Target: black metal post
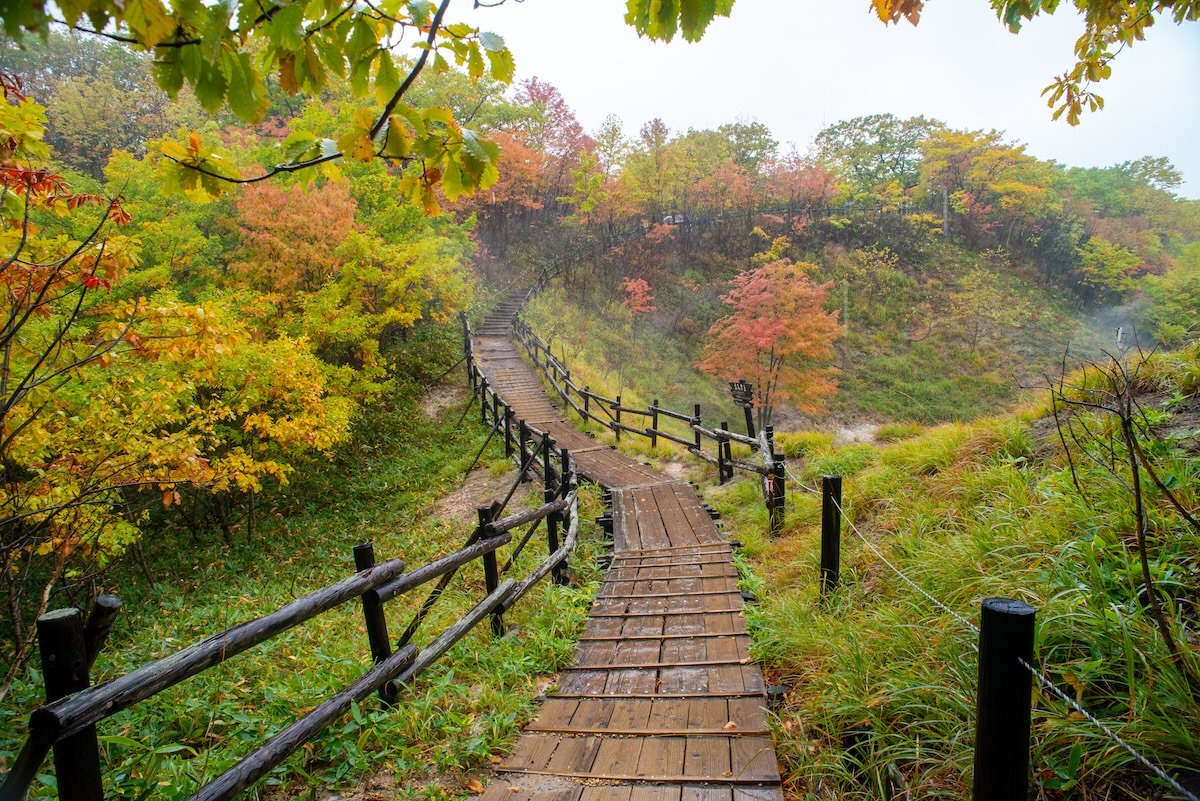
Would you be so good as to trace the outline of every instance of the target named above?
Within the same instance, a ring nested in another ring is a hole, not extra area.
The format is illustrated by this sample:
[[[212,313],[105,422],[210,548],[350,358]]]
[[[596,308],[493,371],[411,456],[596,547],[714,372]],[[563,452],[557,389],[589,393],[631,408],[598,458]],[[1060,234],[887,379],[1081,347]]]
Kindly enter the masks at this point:
[[[82,615],[76,607],[50,611],[38,618],[36,625],[47,701],[54,701],[89,687],[88,667],[89,663]],[[58,794],[61,801],[103,801],[104,793],[96,728],[92,725],[54,744],[53,749]]]
[[[1028,797],[1030,774],[1031,695],[1033,676],[1021,661],[1033,665],[1035,610],[1023,602],[1000,598],[988,598],[983,601],[980,621],[976,740],[973,801],[1025,801]]]
[[[837,588],[840,578],[840,542],[841,520],[842,476],[827,475],[822,477],[822,520],[820,582],[822,597],[832,592]]]

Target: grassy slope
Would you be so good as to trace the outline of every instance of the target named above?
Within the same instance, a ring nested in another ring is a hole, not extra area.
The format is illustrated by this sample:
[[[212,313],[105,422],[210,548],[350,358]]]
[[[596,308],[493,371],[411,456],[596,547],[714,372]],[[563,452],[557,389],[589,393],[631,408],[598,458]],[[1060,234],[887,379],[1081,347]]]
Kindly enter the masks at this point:
[[[918,431],[904,426],[887,433],[905,437],[888,445],[834,448],[826,437],[783,436],[795,478],[813,487],[826,472],[845,475],[844,500],[851,521],[843,538],[843,586],[826,604],[817,599],[820,499],[789,482],[792,495],[787,534],[774,541],[740,535],[753,544],[751,563],[759,575],[762,604],[752,617],[757,654],[792,692],[776,723],[777,742],[794,792],[811,798],[878,798],[907,789],[915,797],[967,797],[971,771],[975,683],[974,632],[958,618],[937,608],[893,572],[852,529],[922,588],[968,620],[976,622],[981,599],[996,596],[1019,598],[1038,608],[1038,654],[1045,676],[1164,767],[1197,770],[1195,755],[1200,744],[1200,701],[1171,660],[1143,604],[1132,531],[1131,499],[1103,470],[1084,465],[1079,474],[1091,502],[1076,493],[1045,409],[1031,406],[1013,415]],[[1036,698],[1033,761],[1037,798],[1157,798],[1143,771],[1093,726],[1041,692]],[[1158,361],[1151,388],[1175,400],[1157,428],[1162,438],[1151,451],[1186,506],[1200,506],[1200,468],[1196,424],[1200,347],[1188,353]],[[1194,637],[1200,577],[1200,534],[1188,528],[1155,491],[1150,492],[1152,523],[1151,570],[1174,605],[1176,638],[1192,637],[1186,658],[1194,674],[1200,669]],[[751,534],[765,527],[754,486],[745,482],[709,493],[734,526]]]
[[[1200,701],[1174,664],[1142,602],[1129,496],[1107,473],[1089,464],[1079,469],[1086,500],[1074,488],[1046,402],[1033,400],[1007,415],[927,429],[917,423],[884,424],[877,434],[887,444],[834,447],[832,435],[806,431],[779,435],[792,471],[787,534],[771,542],[763,536],[767,520],[756,485],[746,480],[707,492],[746,547],[745,568],[762,604],[752,615],[757,651],[776,680],[793,689],[775,725],[791,791],[800,798],[843,799],[892,797],[906,790],[914,797],[966,798],[972,771],[976,635],[971,626],[983,597],[1022,598],[1038,609],[1038,654],[1045,675],[1164,767],[1193,771],[1200,740]],[[1097,729],[1042,692],[1036,699],[1033,764],[1037,798],[1153,798],[1157,792],[1139,767]],[[1165,410],[1152,452],[1186,505],[1200,506],[1200,461],[1197,444],[1200,347],[1156,359],[1146,388]],[[1200,535],[1189,529],[1151,487],[1154,532],[1150,568],[1174,602],[1176,637],[1185,641],[1196,625],[1200,582]],[[616,313],[598,323],[576,309],[548,314],[564,297],[550,292],[531,311],[534,328],[566,340],[567,361],[584,380],[614,392],[612,349],[629,340],[629,322]],[[817,602],[820,498],[804,490],[831,472],[845,476],[845,506],[855,528],[847,527],[843,542],[843,586],[829,603]],[[669,395],[654,389],[665,373],[653,364],[671,364],[684,349],[667,341],[668,359],[648,358],[642,348],[625,348],[626,396]],[[932,389],[945,378],[945,357],[933,346],[917,346],[897,357],[892,378]],[[1030,349],[1077,324],[1067,309],[1043,306],[1041,326],[1021,347]],[[951,418],[1000,402],[1013,404],[1011,388],[980,400],[963,385],[967,403],[943,408]],[[946,614],[891,571],[881,555],[955,612]],[[1193,673],[1200,674],[1200,654],[1193,635],[1186,657]],[[996,354],[983,339],[973,360],[985,365]],[[679,389],[704,398],[703,375]],[[621,447],[649,454],[640,439]],[[611,348],[597,354],[583,337]],[[1034,302],[1054,303],[1031,288]],[[887,399],[893,394],[882,384],[875,389]]]
[[[970,419],[1008,409],[1021,397],[1021,386],[1043,384],[1046,373],[1055,374],[1065,348],[1090,357],[1111,341],[1111,332],[1024,270],[985,254],[976,254],[941,242],[929,245],[921,263],[884,271],[891,279],[857,277],[843,298],[839,276],[847,251],[832,246],[800,257],[818,265],[817,280],[835,280],[827,305],[840,311],[851,325],[837,345],[840,392],[827,403],[829,418],[811,421],[782,408],[777,416],[777,428],[862,420],[912,420],[928,423]],[[527,318],[543,338],[553,340],[555,349],[592,389],[647,404],[656,397],[672,408],[689,411],[692,403],[701,403],[707,420],[741,420],[723,382],[696,370],[709,324],[726,311],[719,299],[731,277],[747,263],[706,253],[695,255],[696,264],[684,263],[678,255],[655,275],[656,312],[636,321],[620,305],[620,285],[602,286],[598,268],[584,265],[575,268],[570,292],[556,282],[527,312]],[[965,279],[977,267],[990,277],[989,294],[976,299],[975,305],[960,297]]]
[[[399,402],[363,422],[355,443],[329,464],[317,465],[280,500],[282,511],[264,514],[254,541],[225,552],[212,541],[197,543],[182,535],[164,535],[146,544],[160,582],[151,587],[130,565],[110,573],[108,589],[122,595],[126,605],[93,675],[103,681],[218,630],[267,612],[303,594],[345,577],[352,570],[351,547],[372,538],[379,560],[401,556],[413,568],[458,547],[471,530],[475,503],[487,503],[496,493],[468,502],[463,520],[432,514],[434,501],[457,488],[484,435],[479,425],[455,425],[461,404],[431,421],[411,402]],[[593,590],[593,545],[588,540],[574,563],[580,590],[540,585],[506,617],[519,631],[497,643],[482,625],[425,674],[395,709],[383,709],[374,697],[271,774],[266,785],[348,788],[374,773],[374,787],[393,787],[397,797],[441,798],[461,792],[468,775],[515,738],[516,726],[530,717],[540,677],[568,662]],[[347,603],[100,725],[108,792],[115,797],[185,797],[273,733],[360,675],[370,662],[358,604]],[[482,571],[477,563],[466,568],[414,642],[427,642],[483,595]],[[36,672],[31,670],[0,711],[0,758],[14,758],[26,717],[41,695]],[[418,591],[387,606],[393,637],[401,630],[425,593]],[[497,487],[507,466],[500,448],[492,444],[481,469]],[[545,553],[534,540],[519,565],[526,570]],[[587,522],[599,514],[598,501],[590,495],[581,516]],[[47,764],[42,785],[54,782]]]

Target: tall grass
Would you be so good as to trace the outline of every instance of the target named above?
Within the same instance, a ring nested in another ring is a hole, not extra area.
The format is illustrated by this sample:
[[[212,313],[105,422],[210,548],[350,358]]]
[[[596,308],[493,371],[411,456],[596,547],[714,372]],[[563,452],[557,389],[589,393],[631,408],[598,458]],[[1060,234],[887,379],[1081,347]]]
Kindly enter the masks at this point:
[[[761,577],[760,606],[752,615],[756,654],[791,692],[774,726],[790,789],[799,797],[835,799],[968,797],[973,761],[976,633],[954,615],[977,622],[979,605],[987,597],[1017,597],[1038,609],[1037,655],[1042,675],[1169,771],[1198,770],[1200,698],[1164,645],[1144,602],[1129,495],[1108,471],[1093,465],[1075,465],[1087,498],[1077,492],[1052,426],[1032,407],[1013,416],[940,426],[876,448],[811,443],[792,472],[811,481],[826,472],[842,472],[848,522],[843,537],[843,582],[832,598],[818,599],[819,500],[791,482],[787,534],[773,541],[758,541],[750,563]],[[1034,694],[1033,796],[1044,799],[1159,798],[1162,791],[1147,772],[1092,724],[1041,689]],[[1176,640],[1189,642],[1185,659],[1193,672],[1200,666],[1196,637],[1200,539],[1152,487],[1147,490],[1155,535],[1149,556],[1157,588],[1168,599]],[[1172,422],[1168,397],[1151,454],[1193,510],[1199,502],[1195,480],[1200,462],[1186,415]],[[1163,357],[1149,387],[1160,397],[1193,380],[1197,352]],[[745,512],[743,490],[728,486],[711,497],[733,527],[761,530],[757,514]],[[871,547],[956,614],[945,613],[890,570]],[[1190,396],[1175,407],[1191,409],[1196,400]]]
[[[473,528],[474,507],[459,517],[437,512],[436,499],[458,488],[485,435],[477,425],[455,426],[460,408],[448,409],[439,420],[426,419],[411,401],[400,401],[366,419],[354,445],[301,477],[260,525],[254,541],[225,552],[214,542],[195,542],[181,532],[165,534],[148,543],[149,559],[160,580],[152,586],[132,568],[113,571],[106,589],[121,594],[126,604],[92,674],[96,680],[107,680],[222,629],[263,614],[353,572],[352,546],[373,539],[379,560],[402,557],[412,568],[459,547]],[[363,786],[387,787],[396,797],[443,798],[462,794],[465,783],[515,740],[519,724],[531,718],[540,680],[568,662],[596,585],[595,541],[588,521],[581,550],[572,560],[576,589],[542,584],[505,616],[514,633],[497,640],[481,625],[408,689],[394,708],[385,708],[373,696],[274,771],[253,795],[281,787],[290,795]],[[107,793],[114,798],[182,798],[366,670],[371,662],[359,607],[350,602],[99,724]],[[465,567],[413,641],[424,645],[484,595],[482,569],[474,563]],[[31,668],[0,711],[0,760],[14,760],[29,712],[42,695],[38,675]],[[393,635],[403,630],[429,586],[388,604],[387,612]],[[508,470],[500,445],[487,448],[481,474],[497,476]],[[518,563],[516,575],[523,575],[546,554],[536,538]],[[590,521],[601,511],[596,492],[586,492],[580,519]],[[50,797],[55,781],[47,763],[33,796]]]

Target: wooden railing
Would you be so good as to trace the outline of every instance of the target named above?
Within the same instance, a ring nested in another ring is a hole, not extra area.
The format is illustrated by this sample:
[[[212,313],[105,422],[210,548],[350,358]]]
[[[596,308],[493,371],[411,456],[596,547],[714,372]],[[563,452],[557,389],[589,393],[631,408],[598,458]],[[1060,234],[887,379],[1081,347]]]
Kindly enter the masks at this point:
[[[461,548],[409,572],[400,558],[376,564],[372,542],[354,547],[355,572],[341,581],[318,590],[264,616],[235,626],[103,684],[89,687],[89,670],[121,605],[119,599],[101,595],[85,623],[79,609],[59,609],[42,616],[37,626],[48,703],[31,713],[28,738],[0,789],[0,801],[23,800],[44,759],[53,750],[59,796],[67,801],[101,801],[104,793],[96,725],[120,712],[354,598],[360,598],[373,667],[192,795],[191,800],[215,801],[236,797],[315,735],[346,714],[354,703],[377,691],[386,704],[396,703],[417,677],[485,618],[490,618],[493,633],[504,633],[503,614],[549,573],[560,583],[566,581],[566,563],[578,536],[577,479],[573,460],[566,449],[553,450],[550,438],[530,432],[520,438],[520,473],[504,500],[479,508],[477,525]],[[460,568],[480,559],[485,577],[485,596],[428,644],[418,649],[411,641]],[[392,648],[386,615],[387,603],[437,579],[434,585]],[[509,500],[536,464],[544,484],[544,504],[536,508],[502,516]],[[550,554],[521,579],[503,577],[514,569],[518,556],[544,521]],[[498,554],[522,527],[527,527],[500,568]],[[482,413],[486,422],[489,410],[485,391]],[[511,439],[507,452],[515,456],[519,450]]]
[[[759,475],[772,537],[782,532],[786,500],[784,455],[775,448],[773,429],[770,425],[756,435],[747,413],[747,436],[730,430],[725,420],[715,428],[704,427],[701,406],[695,403],[690,414],[666,408],[656,399],[645,409],[625,405],[620,396],[610,398],[594,392],[587,386],[579,386],[571,377],[571,371],[519,316],[514,321],[512,334],[525,349],[533,364],[566,406],[575,412],[583,423],[594,422],[611,431],[619,443],[622,433],[645,437],[654,448],[660,439],[682,446],[691,454],[716,466],[718,482],[723,484],[734,476],[735,469]],[[524,442],[529,430],[524,421],[514,421],[512,410],[492,389],[474,360],[469,326],[464,322],[464,344],[467,375],[474,394],[480,396],[482,421],[504,435],[507,452],[513,452],[516,442]],[[525,295],[522,305],[544,290],[550,280],[567,268],[564,263],[553,270],[543,270]],[[744,445],[761,456],[762,465],[733,457],[732,443]],[[632,424],[635,417],[641,424]]]

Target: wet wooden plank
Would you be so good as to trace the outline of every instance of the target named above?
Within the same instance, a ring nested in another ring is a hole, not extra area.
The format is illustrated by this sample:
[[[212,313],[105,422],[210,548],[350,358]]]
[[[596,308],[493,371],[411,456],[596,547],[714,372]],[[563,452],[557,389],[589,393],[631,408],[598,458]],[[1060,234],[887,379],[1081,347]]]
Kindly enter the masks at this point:
[[[642,738],[606,738],[602,740],[595,759],[589,773],[593,775],[618,776],[625,777],[635,775],[636,770],[641,751],[642,745],[646,740]]]
[[[762,673],[747,661],[749,645],[731,549],[689,485],[672,480],[576,431],[568,412],[549,403],[539,378],[506,335],[520,304],[516,298],[502,304],[476,337],[475,356],[490,383],[527,421],[538,422],[560,444],[574,449],[581,473],[613,489],[614,557],[575,653],[576,658],[500,770],[505,771],[485,791],[484,801],[783,801],[770,738],[766,734]],[[599,779],[602,786],[584,786]]]
[[[632,787],[628,785],[610,785],[608,786],[588,786],[584,787],[578,801],[630,801]]]
[[[685,775],[683,769],[686,737],[653,737],[644,739],[637,767],[635,772],[637,776],[652,777]]]
[[[727,740],[730,749],[732,778],[739,780],[755,780],[776,782],[781,780],[777,765],[772,740],[768,737],[745,737]]]
[[[629,801],[680,801],[682,790],[679,786],[655,784],[641,784],[633,786]]]
[[[684,769],[684,775],[700,778],[720,780],[731,776],[731,765],[730,738],[715,736],[691,736],[686,738],[686,755]]]
[[[732,794],[735,788],[715,786],[683,786],[681,790],[681,801],[732,801]]]

